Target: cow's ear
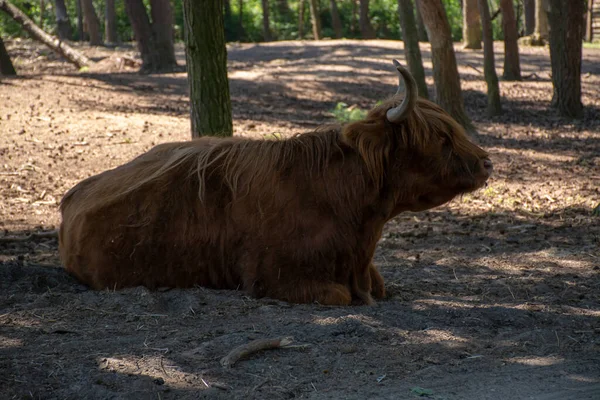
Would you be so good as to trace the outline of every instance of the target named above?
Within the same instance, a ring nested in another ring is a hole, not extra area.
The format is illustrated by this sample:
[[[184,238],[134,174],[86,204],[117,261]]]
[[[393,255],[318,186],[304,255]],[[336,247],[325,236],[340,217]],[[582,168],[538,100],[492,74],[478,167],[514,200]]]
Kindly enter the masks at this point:
[[[349,124],[344,126],[342,134],[345,141],[351,146],[356,149],[363,160],[370,176],[375,184],[379,187],[383,182],[387,164],[391,147],[391,141],[383,122],[367,120],[363,120]]]

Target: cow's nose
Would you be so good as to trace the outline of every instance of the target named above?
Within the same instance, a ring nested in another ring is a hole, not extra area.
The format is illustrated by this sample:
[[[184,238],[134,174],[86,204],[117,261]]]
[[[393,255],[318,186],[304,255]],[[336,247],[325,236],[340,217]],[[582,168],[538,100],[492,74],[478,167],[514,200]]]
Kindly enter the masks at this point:
[[[493,165],[492,161],[488,158],[487,158],[483,160],[483,166],[490,175],[493,171]]]

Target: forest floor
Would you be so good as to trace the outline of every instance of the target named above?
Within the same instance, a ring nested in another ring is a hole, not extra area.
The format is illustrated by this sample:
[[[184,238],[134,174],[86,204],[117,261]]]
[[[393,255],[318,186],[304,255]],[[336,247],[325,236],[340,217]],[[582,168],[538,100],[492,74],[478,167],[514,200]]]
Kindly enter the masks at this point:
[[[117,291],[92,291],[79,284],[61,269],[55,238],[41,235],[17,242],[6,238],[56,229],[60,220],[57,204],[65,192],[80,180],[123,163],[160,142],[190,139],[189,109],[185,73],[140,76],[130,68],[117,69],[118,57],[135,55],[131,47],[114,49],[81,47],[95,61],[111,56],[86,72],[78,72],[35,43],[23,40],[6,42],[20,76],[0,80],[0,398],[71,399],[285,399],[289,398],[332,399],[600,399],[600,218],[591,213],[600,200],[600,49],[584,49],[582,82],[585,117],[575,122],[557,117],[550,107],[552,89],[548,48],[521,48],[523,82],[500,82],[505,113],[501,117],[485,118],[486,101],[481,52],[456,49],[466,106],[479,131],[475,139],[490,152],[496,169],[488,187],[428,212],[401,215],[387,224],[374,260],[385,278],[388,297],[375,306],[329,307],[318,305],[292,305],[269,299],[252,299],[242,292],[195,289],[150,292],[142,287]],[[390,59],[403,59],[402,43],[390,41],[327,41],[230,45],[229,70],[235,134],[253,136],[301,132],[334,120],[331,111],[339,101],[366,109],[395,92],[397,81]],[[237,346],[251,340],[292,335],[301,347],[259,352],[229,368],[223,368],[218,361]],[[430,47],[422,43],[428,84],[432,88]],[[501,71],[503,48],[497,43],[497,67]],[[184,64],[182,48],[178,46],[178,59]]]

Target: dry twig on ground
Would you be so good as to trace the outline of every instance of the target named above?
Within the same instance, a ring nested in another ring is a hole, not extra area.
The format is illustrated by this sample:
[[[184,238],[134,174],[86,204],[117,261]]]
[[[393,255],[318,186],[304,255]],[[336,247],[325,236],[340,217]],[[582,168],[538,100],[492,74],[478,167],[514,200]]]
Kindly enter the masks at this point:
[[[292,346],[293,337],[287,336],[288,337],[283,337],[267,339],[258,339],[248,343],[239,346],[234,349],[226,356],[222,358],[220,362],[223,367],[231,367],[239,360],[259,351],[270,349],[283,348],[304,348],[309,345],[302,345]]]

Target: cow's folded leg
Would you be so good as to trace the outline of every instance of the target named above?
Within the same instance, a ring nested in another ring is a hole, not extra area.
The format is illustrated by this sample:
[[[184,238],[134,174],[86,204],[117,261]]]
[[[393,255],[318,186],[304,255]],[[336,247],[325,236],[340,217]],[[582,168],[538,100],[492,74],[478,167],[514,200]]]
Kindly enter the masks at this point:
[[[367,305],[371,305],[376,304],[371,295],[371,279],[370,268],[368,267],[363,271],[357,272],[355,271],[352,275],[352,294],[363,303]]]
[[[352,298],[349,288],[341,284],[329,282],[311,281],[298,281],[290,285],[283,285],[277,288],[276,292],[271,296],[294,303],[312,303],[314,302],[325,305],[350,305]]]
[[[385,290],[385,284],[383,278],[380,274],[376,267],[371,263],[369,267],[370,276],[371,280],[371,293],[375,298],[380,299],[384,298],[386,293]]]

